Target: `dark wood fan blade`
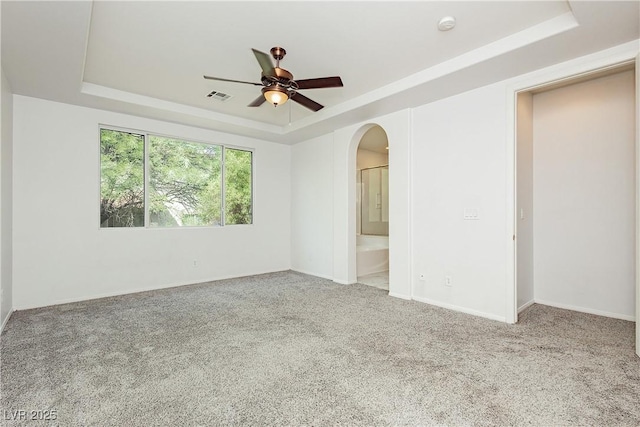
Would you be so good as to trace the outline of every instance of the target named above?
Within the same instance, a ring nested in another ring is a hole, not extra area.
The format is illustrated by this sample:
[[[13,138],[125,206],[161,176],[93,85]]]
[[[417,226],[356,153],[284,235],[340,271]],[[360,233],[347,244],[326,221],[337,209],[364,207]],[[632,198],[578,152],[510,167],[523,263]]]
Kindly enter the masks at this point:
[[[252,49],[253,52],[262,69],[263,74],[266,76],[274,76],[276,75],[271,58],[268,54],[262,52],[255,49]]]
[[[324,106],[316,102],[301,94],[296,92],[291,96],[291,100],[296,102],[313,111],[318,111],[323,108],[324,108]]]
[[[263,86],[263,84],[261,83],[249,82],[223,78],[213,77],[204,75],[203,77],[206,79],[213,80],[228,82],[238,83],[255,85],[258,86]]]
[[[266,100],[264,96],[265,95],[261,95],[248,105],[250,107],[258,107],[262,105]]]
[[[297,80],[296,81],[299,89],[307,89],[324,88],[339,87],[343,87],[342,79],[338,76],[334,77],[330,77],[309,79]]]

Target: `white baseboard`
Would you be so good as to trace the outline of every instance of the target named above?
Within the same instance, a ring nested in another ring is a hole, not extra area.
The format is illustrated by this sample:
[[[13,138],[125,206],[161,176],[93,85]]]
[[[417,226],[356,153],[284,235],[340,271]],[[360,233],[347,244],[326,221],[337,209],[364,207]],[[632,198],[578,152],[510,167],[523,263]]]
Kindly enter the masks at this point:
[[[0,336],[2,333],[7,323],[14,311],[12,308],[8,313],[5,319],[4,318],[0,327]]]
[[[345,285],[349,285],[357,283],[358,282],[349,282],[340,280],[332,279],[331,280],[335,283]]]
[[[616,313],[609,312],[588,308],[581,307],[560,303],[537,299],[533,299],[535,303],[552,307],[596,315],[618,319],[630,321],[635,321],[635,316]]]
[[[401,294],[393,292],[389,292],[389,296],[406,300],[412,300],[411,296],[409,295]]]
[[[426,298],[418,297],[413,296],[413,299],[417,301],[425,303],[443,308],[476,316],[505,323],[506,323],[506,319],[504,316],[500,316],[475,310],[451,304],[444,303]]]
[[[292,271],[313,276],[329,280],[333,281],[333,277],[332,277],[328,275],[319,274],[317,273],[304,270],[301,269],[291,268],[291,272]]]
[[[533,300],[528,301],[518,308],[518,313],[520,313],[526,309],[531,306],[535,303],[535,300],[531,299]]]

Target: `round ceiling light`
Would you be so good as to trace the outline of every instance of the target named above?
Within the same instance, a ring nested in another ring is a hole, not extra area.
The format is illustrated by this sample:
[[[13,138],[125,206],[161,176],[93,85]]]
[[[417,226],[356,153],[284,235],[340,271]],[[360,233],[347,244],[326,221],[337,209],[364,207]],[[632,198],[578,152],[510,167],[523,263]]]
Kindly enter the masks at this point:
[[[456,24],[456,20],[454,17],[450,16],[446,16],[441,19],[438,23],[438,29],[441,31],[446,31],[450,30],[454,28]]]
[[[262,88],[262,92],[267,101],[276,106],[286,103],[289,98],[287,91],[278,84],[273,84],[273,85]]]

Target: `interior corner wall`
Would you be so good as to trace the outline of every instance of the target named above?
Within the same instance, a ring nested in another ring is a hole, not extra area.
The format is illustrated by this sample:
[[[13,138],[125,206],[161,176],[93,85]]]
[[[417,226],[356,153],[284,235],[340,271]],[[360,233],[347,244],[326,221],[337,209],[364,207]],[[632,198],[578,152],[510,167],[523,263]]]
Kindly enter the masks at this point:
[[[533,95],[534,139],[534,221],[535,225],[534,250],[535,301],[540,303],[632,320],[635,316],[635,155],[635,96],[633,71],[627,71]]]
[[[299,143],[291,147],[291,205],[292,209],[291,218],[291,265],[293,270],[333,280],[333,134],[328,134],[323,136]]]
[[[413,109],[413,133],[411,153],[412,187],[412,274],[413,299],[501,321],[506,321],[507,257],[505,241],[507,220],[506,187],[506,110],[506,82],[483,87]],[[465,220],[463,216],[465,209],[477,209],[478,219]],[[451,278],[451,286],[447,286],[445,280],[447,276]]]
[[[13,209],[13,300],[15,310],[213,280],[289,269],[291,265],[290,146],[122,114],[14,95]],[[142,130],[198,141],[226,144],[254,149],[254,224],[219,227],[100,229],[99,224],[100,167],[99,124]]]
[[[506,319],[507,255],[505,251],[506,207],[506,81],[432,103],[337,130],[332,134],[297,144],[292,147],[292,203],[293,211],[292,246],[293,268],[330,278],[339,283],[352,283],[356,279],[350,276],[348,261],[351,251],[355,276],[355,235],[349,235],[349,221],[356,220],[345,213],[349,211],[350,190],[355,194],[355,175],[351,177],[348,172],[352,169],[354,174],[358,132],[372,124],[380,125],[387,133],[389,141],[390,207],[390,295],[429,303],[502,321]],[[464,221],[463,216],[464,207],[478,208],[480,220]],[[452,287],[444,286],[444,275],[452,276]],[[333,214],[320,206],[329,205],[332,200]],[[427,280],[419,281],[419,273],[424,273]]]
[[[13,240],[12,213],[13,206],[12,201],[13,148],[13,98],[8,81],[0,68],[1,80],[0,84],[1,96],[0,151],[0,325],[4,325],[13,308],[13,282],[12,273],[13,251],[12,244]]]
[[[534,238],[533,171],[533,96],[529,91],[517,95],[516,154],[517,193],[516,210],[517,279],[517,308],[521,310],[532,304],[534,300]]]

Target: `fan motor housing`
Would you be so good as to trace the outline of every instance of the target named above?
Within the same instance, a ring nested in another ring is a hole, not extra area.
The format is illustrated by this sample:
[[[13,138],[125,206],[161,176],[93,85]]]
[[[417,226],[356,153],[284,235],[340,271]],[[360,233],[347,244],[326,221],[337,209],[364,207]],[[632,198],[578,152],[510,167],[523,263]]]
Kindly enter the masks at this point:
[[[293,75],[287,70],[278,67],[274,67],[275,76],[265,76],[263,72],[261,80],[264,85],[268,86],[274,83],[279,83],[287,87],[289,86],[293,79]]]
[[[275,68],[271,59],[266,53],[251,48],[262,70],[260,83],[208,76],[203,76],[205,79],[258,86],[262,86],[262,92],[263,96],[258,97],[247,106],[252,107],[258,107],[268,100],[275,105],[278,104],[272,99],[276,99],[275,94],[271,94],[272,91],[285,95],[297,103],[313,111],[318,111],[324,107],[322,105],[297,92],[299,89],[315,89],[339,87],[343,87],[342,79],[338,76],[306,79],[295,81],[292,73],[287,70],[279,67],[281,61],[287,53],[282,47],[273,47],[270,52],[272,57],[276,60]],[[266,97],[269,93],[269,99]]]

